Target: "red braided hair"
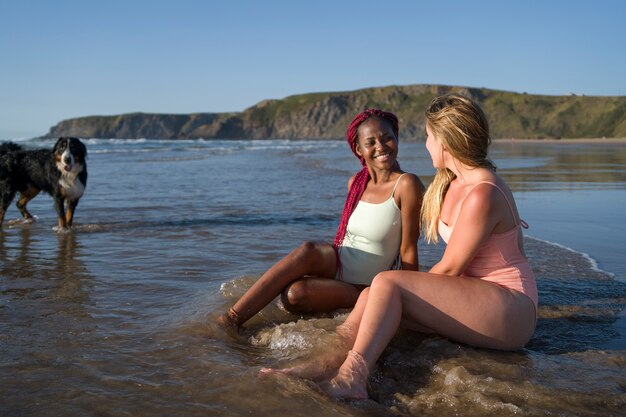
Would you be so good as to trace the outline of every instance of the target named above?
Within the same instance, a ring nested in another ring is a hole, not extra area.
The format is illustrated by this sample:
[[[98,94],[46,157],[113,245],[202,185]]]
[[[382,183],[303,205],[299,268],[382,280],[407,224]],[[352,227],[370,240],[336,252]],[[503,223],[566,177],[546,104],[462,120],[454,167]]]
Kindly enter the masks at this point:
[[[377,109],[368,109],[354,117],[347,130],[346,137],[348,143],[352,151],[359,160],[364,168],[356,174],[347,195],[343,210],[341,220],[335,238],[333,246],[337,255],[337,265],[340,278],[342,274],[339,253],[346,232],[349,219],[356,207],[365,189],[370,178],[369,170],[366,166],[364,158],[357,153],[356,148],[358,140],[358,130],[361,124],[370,118],[375,117],[385,120],[390,124],[394,135],[398,138],[399,133],[398,118],[392,113]]]

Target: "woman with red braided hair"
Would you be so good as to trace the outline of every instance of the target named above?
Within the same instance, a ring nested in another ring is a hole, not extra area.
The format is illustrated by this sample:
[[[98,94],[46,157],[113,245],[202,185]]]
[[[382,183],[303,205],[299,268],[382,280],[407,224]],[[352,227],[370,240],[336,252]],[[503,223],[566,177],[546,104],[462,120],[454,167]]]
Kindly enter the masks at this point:
[[[273,300],[280,294],[284,308],[296,314],[333,311],[337,309],[353,307],[362,291],[378,273],[392,268],[410,270],[418,270],[417,242],[419,235],[419,216],[424,186],[417,176],[402,171],[397,161],[398,147],[398,119],[394,114],[377,109],[368,109],[356,116],[348,127],[346,138],[351,149],[364,167],[349,180],[347,196],[338,230],[333,244],[317,242],[305,242],[273,266],[254,283],[251,287],[219,321],[223,326],[238,328]]]

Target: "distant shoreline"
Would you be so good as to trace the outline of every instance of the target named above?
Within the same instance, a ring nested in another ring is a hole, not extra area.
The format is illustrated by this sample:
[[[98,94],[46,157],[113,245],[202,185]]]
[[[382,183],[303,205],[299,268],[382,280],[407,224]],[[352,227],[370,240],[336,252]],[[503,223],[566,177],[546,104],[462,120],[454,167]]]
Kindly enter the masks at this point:
[[[541,139],[523,138],[525,139],[509,138],[500,138],[498,139],[493,139],[493,143],[516,143],[521,142],[528,143],[548,143],[552,144],[559,143],[565,143],[569,144],[573,143],[584,144],[597,144],[626,143],[626,138],[575,138],[557,139],[551,138]]]
[[[492,139],[492,143],[546,143],[555,144],[559,143],[568,144],[619,144],[626,143],[626,137],[622,138],[567,138],[563,139],[547,138],[500,138]],[[250,140],[285,140],[298,142],[299,141],[342,141],[346,139],[342,138],[278,138],[256,139],[251,138],[233,139],[205,138],[183,139],[140,138],[147,140],[202,140],[210,141],[215,140],[239,140],[243,141]],[[0,142],[12,141],[33,140],[42,139],[45,137],[34,137],[25,139],[12,139],[0,140]],[[105,138],[77,136],[83,139],[115,140],[118,138]],[[426,142],[424,138],[415,139],[416,138],[405,139],[406,142],[412,142],[421,143]],[[133,140],[136,138],[124,138],[129,140]]]

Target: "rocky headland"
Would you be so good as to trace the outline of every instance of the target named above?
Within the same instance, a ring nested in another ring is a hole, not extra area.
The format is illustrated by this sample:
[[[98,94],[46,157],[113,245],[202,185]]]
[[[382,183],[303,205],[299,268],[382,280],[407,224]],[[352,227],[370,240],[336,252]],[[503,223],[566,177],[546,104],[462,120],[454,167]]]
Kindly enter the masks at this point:
[[[434,96],[454,92],[468,96],[480,103],[488,116],[493,138],[540,139],[583,138],[626,138],[626,96],[585,96],[577,95],[553,96],[519,93],[481,88],[435,85],[410,85],[370,88],[346,92],[335,92],[294,95],[278,100],[265,100],[241,112],[176,114],[134,113],[109,116],[90,116],[64,120],[55,125],[43,137],[75,136],[89,138],[212,139],[335,139],[344,137],[346,127],[354,115],[368,107],[377,107],[396,113],[400,119],[401,140],[419,140],[424,138],[424,110]]]

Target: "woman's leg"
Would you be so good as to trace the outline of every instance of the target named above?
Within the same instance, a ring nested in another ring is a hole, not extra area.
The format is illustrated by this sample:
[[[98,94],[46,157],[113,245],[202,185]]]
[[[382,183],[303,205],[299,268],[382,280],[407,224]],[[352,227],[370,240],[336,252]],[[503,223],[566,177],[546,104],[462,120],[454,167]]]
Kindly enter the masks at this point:
[[[380,274],[373,280],[353,350],[357,355],[349,355],[336,376],[326,387],[330,395],[343,397],[362,398],[367,380],[367,369],[371,369],[397,330],[402,319],[419,326],[431,329],[442,336],[474,346],[505,350],[520,349],[530,338],[534,332],[536,311],[532,301],[525,295],[479,279],[461,278],[410,271],[388,271]]]
[[[344,282],[326,278],[306,277],[294,281],[287,286],[283,291],[281,295],[282,304],[289,311],[295,314],[299,314],[331,312],[343,308],[351,308],[355,305],[364,286],[357,286]]]
[[[365,288],[361,293],[356,304],[346,320],[342,324],[338,326],[336,330],[338,337],[337,346],[330,346],[324,350],[324,353],[302,364],[282,369],[264,368],[260,370],[259,375],[264,376],[280,374],[309,379],[318,380],[328,377],[337,370],[344,360],[350,348],[354,344],[359,326],[368,298],[369,288]]]
[[[257,313],[279,295],[288,284],[306,275],[310,275],[322,277],[334,277],[336,270],[336,257],[335,252],[331,245],[326,243],[305,242],[274,265],[257,280],[251,287],[220,320],[222,324],[240,326]]]

